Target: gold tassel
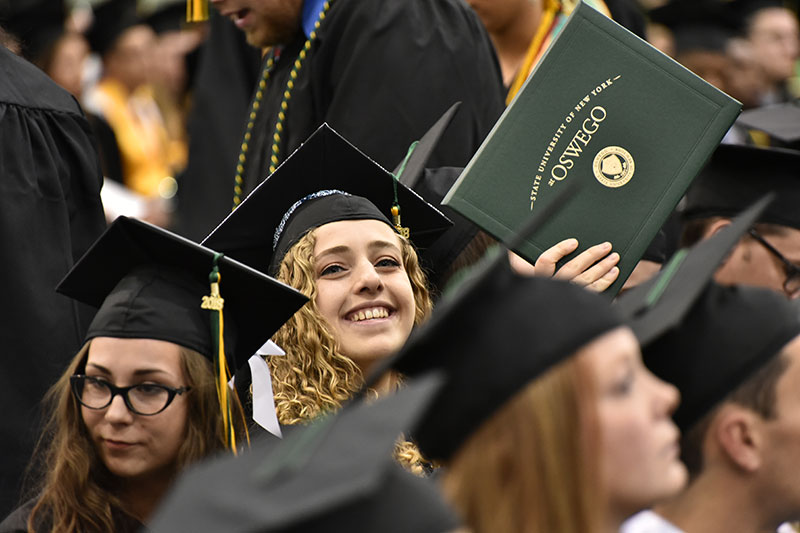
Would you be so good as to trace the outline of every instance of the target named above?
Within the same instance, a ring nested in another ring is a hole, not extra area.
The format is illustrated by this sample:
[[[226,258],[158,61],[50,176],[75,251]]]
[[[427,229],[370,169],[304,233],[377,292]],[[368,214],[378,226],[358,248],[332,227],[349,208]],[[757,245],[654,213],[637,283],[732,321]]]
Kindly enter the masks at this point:
[[[186,18],[187,22],[199,22],[208,20],[209,17],[208,12],[208,5],[207,0],[187,0],[187,7]]]
[[[398,233],[407,239],[410,237],[410,231],[408,227],[403,227],[401,222],[400,209],[399,205],[396,204],[391,207],[392,221],[395,228]]]
[[[221,279],[217,263],[223,254],[215,254],[214,265],[209,278],[211,295],[202,297],[201,308],[211,311],[210,319],[212,340],[214,352],[215,380],[225,435],[226,447],[236,455],[237,451],[236,435],[233,420],[233,400],[228,384],[231,378],[230,372],[225,354],[224,339],[224,321],[223,317],[224,301],[220,294],[219,286]],[[249,435],[243,418],[246,438],[249,446]],[[240,412],[241,417],[245,416]]]

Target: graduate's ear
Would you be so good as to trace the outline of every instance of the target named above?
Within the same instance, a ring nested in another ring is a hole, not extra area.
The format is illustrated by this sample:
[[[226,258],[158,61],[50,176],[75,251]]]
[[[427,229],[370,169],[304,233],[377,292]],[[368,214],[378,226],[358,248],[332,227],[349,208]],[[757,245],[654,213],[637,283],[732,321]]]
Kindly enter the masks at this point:
[[[731,219],[718,217],[709,224],[705,229],[702,236],[703,241],[713,236],[723,229],[731,225]],[[718,268],[722,268],[728,261],[736,248],[735,246],[722,260]]]
[[[725,218],[718,218],[707,226],[702,236],[703,240],[711,237],[723,229],[731,224],[731,219]]]
[[[728,404],[722,407],[717,415],[714,425],[713,434],[724,457],[733,467],[748,473],[755,472],[762,464],[762,441],[759,429],[759,416],[754,412],[738,405]]]

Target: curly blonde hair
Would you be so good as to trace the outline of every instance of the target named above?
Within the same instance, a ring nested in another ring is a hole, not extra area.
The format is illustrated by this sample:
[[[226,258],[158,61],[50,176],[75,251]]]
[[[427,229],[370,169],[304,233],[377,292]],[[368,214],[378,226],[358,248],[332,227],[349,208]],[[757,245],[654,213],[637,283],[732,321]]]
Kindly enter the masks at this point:
[[[311,300],[288,320],[276,334],[274,339],[286,352],[286,356],[269,358],[277,415],[280,423],[290,425],[306,422],[320,415],[337,409],[363,385],[364,377],[358,365],[352,360],[339,352],[335,337],[315,304],[317,293],[313,260],[313,252],[316,240],[313,229],[305,235],[287,252],[280,265],[276,278],[301,291]],[[413,245],[405,238],[398,236],[401,243],[402,262],[410,280],[415,303],[415,324],[422,322],[429,314],[432,308],[426,277],[420,265]]]

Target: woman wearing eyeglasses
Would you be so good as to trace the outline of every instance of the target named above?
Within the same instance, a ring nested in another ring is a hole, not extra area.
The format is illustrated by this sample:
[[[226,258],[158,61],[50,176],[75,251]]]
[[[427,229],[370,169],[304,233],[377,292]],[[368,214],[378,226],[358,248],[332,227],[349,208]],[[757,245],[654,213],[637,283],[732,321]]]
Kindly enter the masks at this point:
[[[306,299],[302,295],[262,274],[158,228],[122,217],[99,239],[59,286],[59,291],[77,300],[99,306],[84,345],[45,399],[50,415],[32,466],[40,473],[28,501],[0,525],[1,532],[132,532],[144,527],[177,473],[188,464],[225,449],[235,451],[247,445],[246,422],[236,396],[229,390],[225,366],[234,369],[251,355]],[[270,310],[249,307],[250,301],[271,300]],[[228,346],[227,356],[220,346]]]

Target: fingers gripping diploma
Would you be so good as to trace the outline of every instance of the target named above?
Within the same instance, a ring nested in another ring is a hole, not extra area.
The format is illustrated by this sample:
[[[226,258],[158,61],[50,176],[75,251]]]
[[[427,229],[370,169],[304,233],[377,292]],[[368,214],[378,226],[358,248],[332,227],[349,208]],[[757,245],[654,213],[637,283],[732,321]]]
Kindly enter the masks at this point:
[[[562,241],[543,252],[536,261],[534,266],[521,257],[509,251],[509,260],[515,271],[521,274],[552,277],[569,281],[596,292],[602,292],[612,285],[619,275],[619,268],[616,266],[620,258],[619,253],[613,252],[611,243],[607,242],[590,247],[569,261],[556,271],[556,264],[563,258],[576,250],[578,246],[578,240],[571,238]]]

